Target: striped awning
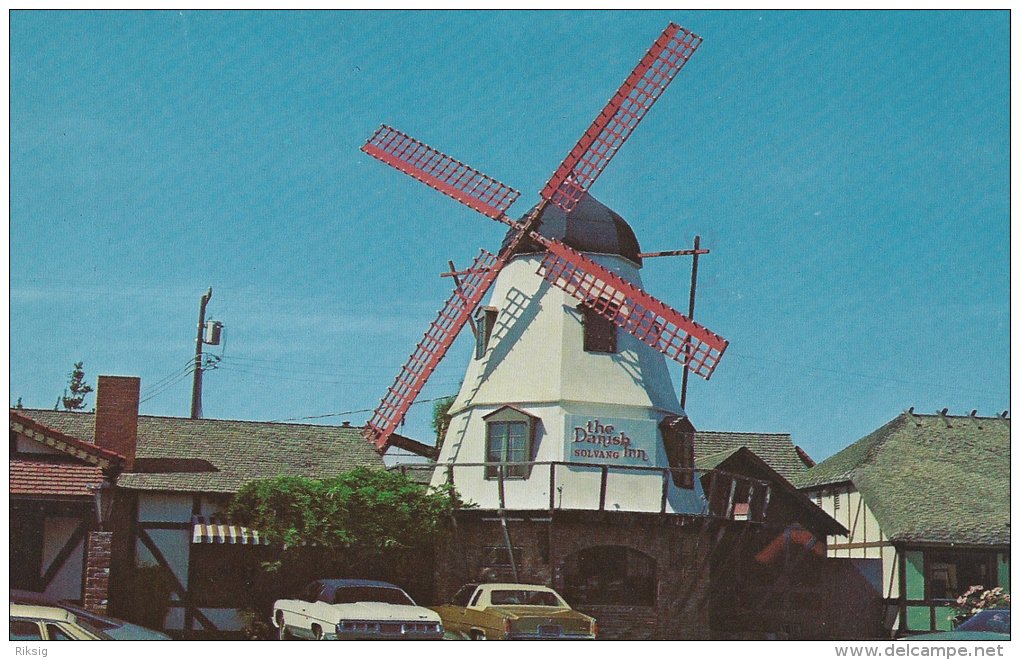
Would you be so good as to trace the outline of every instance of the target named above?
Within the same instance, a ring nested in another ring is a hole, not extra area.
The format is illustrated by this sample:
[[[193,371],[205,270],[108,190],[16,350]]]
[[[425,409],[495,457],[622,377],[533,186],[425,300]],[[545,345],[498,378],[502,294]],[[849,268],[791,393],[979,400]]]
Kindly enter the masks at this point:
[[[269,541],[257,531],[234,523],[230,521],[214,517],[192,516],[193,532],[192,543],[268,545]]]

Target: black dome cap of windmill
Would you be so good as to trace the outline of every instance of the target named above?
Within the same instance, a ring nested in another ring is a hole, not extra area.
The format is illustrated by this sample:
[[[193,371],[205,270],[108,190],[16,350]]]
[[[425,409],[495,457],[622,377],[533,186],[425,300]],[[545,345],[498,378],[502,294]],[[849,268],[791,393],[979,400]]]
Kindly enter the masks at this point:
[[[640,266],[642,262],[639,245],[636,236],[625,219],[587,193],[569,214],[552,204],[548,205],[542,214],[537,231],[544,236],[557,240],[581,252],[612,254],[624,257]],[[517,250],[518,254],[545,252],[545,248],[525,237]],[[503,246],[509,241],[516,230],[511,229],[504,239]]]

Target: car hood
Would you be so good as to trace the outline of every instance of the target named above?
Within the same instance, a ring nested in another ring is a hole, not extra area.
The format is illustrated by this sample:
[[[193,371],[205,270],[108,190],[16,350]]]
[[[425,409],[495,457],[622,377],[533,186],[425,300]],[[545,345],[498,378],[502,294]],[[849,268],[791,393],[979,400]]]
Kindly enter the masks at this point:
[[[424,607],[407,605],[398,605],[374,602],[360,602],[356,603],[334,604],[329,607],[335,613],[338,619],[359,620],[423,621],[436,622],[440,621],[438,614]]]
[[[128,623],[101,631],[114,640],[172,640],[173,638],[161,632],[150,629],[139,625]]]
[[[512,619],[530,618],[554,618],[561,621],[567,620],[590,621],[589,617],[568,607],[558,607],[527,605],[503,605],[499,606],[488,606],[487,611],[498,613]]]
[[[1010,640],[1011,636],[1007,634],[985,631],[949,631],[943,632],[909,636],[903,639],[911,641],[915,640],[950,641],[958,641],[972,640],[976,641],[985,640]]]

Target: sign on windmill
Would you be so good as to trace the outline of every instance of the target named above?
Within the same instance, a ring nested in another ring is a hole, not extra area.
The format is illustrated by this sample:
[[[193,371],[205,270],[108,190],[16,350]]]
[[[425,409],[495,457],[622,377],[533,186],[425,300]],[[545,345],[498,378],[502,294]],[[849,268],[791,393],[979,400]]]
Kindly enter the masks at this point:
[[[483,250],[469,268],[459,273],[459,284],[428,329],[366,425],[365,435],[382,452],[390,445],[390,437],[499,274],[524,243],[539,246],[545,253],[537,271],[545,281],[574,297],[580,304],[649,346],[708,380],[725,351],[727,341],[587,256],[541,231],[544,211],[551,206],[571,214],[641,120],[699,46],[702,38],[672,22],[661,34],[542,188],[538,205],[516,221],[506,214],[520,192],[385,124],[361,147],[364,152],[488,217],[511,226],[511,234],[496,255]]]

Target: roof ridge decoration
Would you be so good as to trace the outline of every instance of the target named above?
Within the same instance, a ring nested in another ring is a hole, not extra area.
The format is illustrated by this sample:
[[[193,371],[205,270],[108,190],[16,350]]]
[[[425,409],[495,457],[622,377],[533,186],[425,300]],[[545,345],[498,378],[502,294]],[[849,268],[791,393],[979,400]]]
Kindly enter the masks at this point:
[[[70,436],[51,428],[11,409],[9,423],[10,430],[20,434],[30,439],[105,470],[112,469],[119,470],[125,459],[122,455],[81,439]]]

